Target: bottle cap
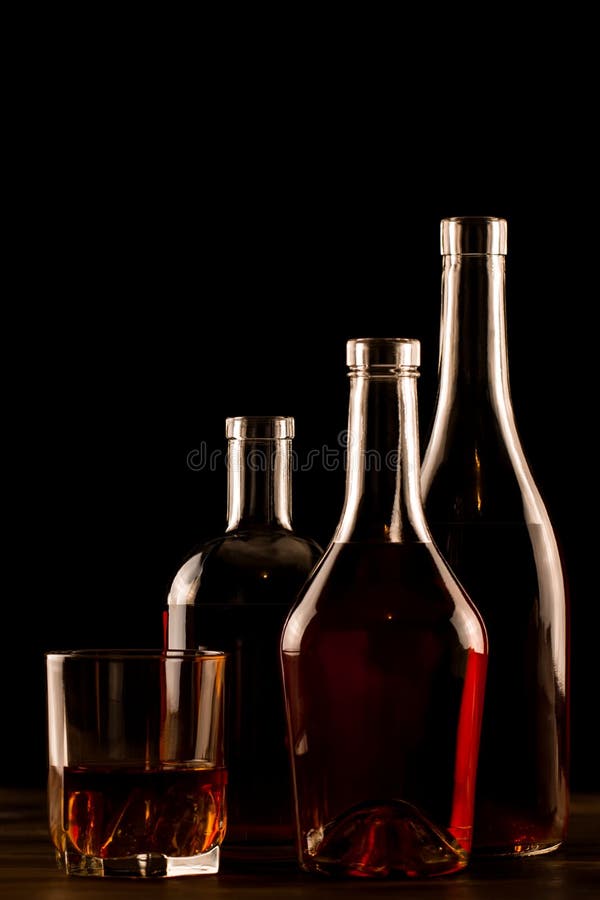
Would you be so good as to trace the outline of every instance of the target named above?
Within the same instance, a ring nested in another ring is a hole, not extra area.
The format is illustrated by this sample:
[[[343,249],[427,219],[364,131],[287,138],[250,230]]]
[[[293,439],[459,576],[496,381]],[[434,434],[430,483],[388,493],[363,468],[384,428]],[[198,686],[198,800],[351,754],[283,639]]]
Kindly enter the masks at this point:
[[[395,374],[402,371],[415,374],[420,362],[420,342],[414,339],[400,338],[360,338],[347,341],[347,365],[353,371],[369,369],[385,369]]]
[[[226,418],[226,439],[255,439],[263,440],[292,439],[294,435],[294,417],[276,416],[267,417],[261,416],[244,416]]]
[[[441,255],[468,255],[472,256],[491,255],[507,255],[507,223],[504,218],[468,216],[464,217],[445,218],[441,222]]]

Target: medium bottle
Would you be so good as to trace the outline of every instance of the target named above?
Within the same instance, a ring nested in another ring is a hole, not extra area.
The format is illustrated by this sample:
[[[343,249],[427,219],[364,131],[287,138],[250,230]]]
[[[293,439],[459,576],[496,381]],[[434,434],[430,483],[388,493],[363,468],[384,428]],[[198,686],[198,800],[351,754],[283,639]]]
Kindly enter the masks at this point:
[[[441,229],[443,262],[440,376],[436,411],[422,469],[422,487],[426,512],[435,540],[483,616],[487,626],[491,648],[478,777],[474,840],[477,851],[490,854],[531,855],[556,849],[564,839],[567,819],[568,793],[567,645],[568,631],[566,588],[557,544],[549,518],[530,471],[516,429],[509,386],[505,312],[505,265],[507,225],[501,218],[468,217],[443,220]]]
[[[477,612],[434,546],[421,506],[417,421],[416,384],[419,360],[419,341],[400,339],[358,339],[347,344],[351,386],[350,399],[346,496],[340,523],[330,545],[302,591],[283,629],[281,649],[296,809],[298,854],[304,870],[335,874],[379,877],[398,872],[411,876],[448,873],[465,867],[470,852],[476,764],[487,652],[485,629]]]
[[[322,552],[316,543],[295,535],[291,520],[291,478],[294,420],[289,417],[239,417],[226,419],[228,446],[228,522],[225,534],[207,543],[183,565],[173,582],[168,599],[167,645],[172,648],[209,647],[228,651],[226,723],[226,759],[228,771],[228,825],[225,847],[251,855],[254,847],[284,847],[293,843],[292,801],[279,658],[279,642],[282,626],[301,586]]]

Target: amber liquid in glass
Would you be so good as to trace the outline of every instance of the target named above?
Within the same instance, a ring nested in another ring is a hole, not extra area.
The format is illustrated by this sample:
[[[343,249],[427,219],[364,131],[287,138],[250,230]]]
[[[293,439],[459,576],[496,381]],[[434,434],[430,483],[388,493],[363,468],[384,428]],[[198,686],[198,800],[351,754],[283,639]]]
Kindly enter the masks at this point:
[[[567,718],[563,709],[556,709],[557,698],[564,696],[556,681],[557,675],[553,650],[544,621],[552,621],[552,609],[544,609],[543,598],[552,596],[551,569],[541,564],[536,570],[535,557],[543,561],[541,530],[539,526],[514,523],[440,523],[435,520],[435,499],[432,495],[430,526],[439,547],[471,597],[477,598],[477,604],[486,624],[492,649],[489,660],[479,766],[475,816],[476,846],[481,850],[512,847],[515,853],[538,846],[550,849],[561,842],[564,836],[567,784],[566,760],[560,753],[567,745],[566,734],[556,733],[557,728],[566,727]]]
[[[286,626],[286,632],[299,635],[282,655],[301,820],[297,822],[304,868],[336,874],[383,875],[396,869],[408,875],[448,873],[466,866],[472,838],[471,828],[475,780],[473,747],[478,745],[486,655],[473,650],[472,634],[482,635],[479,618],[454,581],[443,579],[429,544],[363,543],[333,543]]]
[[[225,831],[225,787],[227,779],[224,768],[153,769],[100,767],[68,768],[64,769],[64,834],[50,824],[57,849],[62,849],[59,842],[64,840],[66,853],[105,859],[154,853],[174,857],[192,857],[205,852],[220,843]]]

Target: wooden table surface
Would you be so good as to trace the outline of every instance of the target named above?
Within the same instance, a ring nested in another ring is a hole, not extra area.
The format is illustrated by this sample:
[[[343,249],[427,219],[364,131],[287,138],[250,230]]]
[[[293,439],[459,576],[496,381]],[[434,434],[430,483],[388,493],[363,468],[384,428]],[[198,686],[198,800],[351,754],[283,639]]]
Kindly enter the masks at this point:
[[[37,791],[15,791],[0,788],[0,899],[5,900],[64,900],[74,898],[124,900],[134,897],[161,900],[272,898],[316,900],[323,898],[339,898],[367,900],[392,896],[408,900],[431,898],[438,900],[564,900],[581,897],[600,900],[600,795],[573,797],[569,839],[565,848],[556,854],[521,860],[475,861],[461,874],[418,881],[401,880],[381,881],[345,880],[333,881],[303,874],[294,863],[265,863],[244,864],[228,862],[224,850],[219,875],[150,880],[138,880],[67,877],[57,869],[48,835],[44,793]]]

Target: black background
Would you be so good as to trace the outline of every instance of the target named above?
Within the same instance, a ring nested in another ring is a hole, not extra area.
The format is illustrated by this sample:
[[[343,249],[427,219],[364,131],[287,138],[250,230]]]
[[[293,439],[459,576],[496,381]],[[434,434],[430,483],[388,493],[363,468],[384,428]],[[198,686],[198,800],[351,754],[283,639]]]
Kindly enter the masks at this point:
[[[509,222],[508,325],[513,400],[523,444],[564,550],[572,600],[572,783],[577,790],[599,788],[597,756],[588,737],[590,710],[597,702],[595,548],[595,344],[597,230],[588,196],[594,187],[586,129],[566,105],[549,97],[518,125],[496,103],[457,104],[434,94],[409,111],[404,87],[381,98],[331,77],[324,90],[297,78],[281,86],[276,72],[216,90],[217,73],[207,84],[190,64],[164,80],[146,67],[118,80],[104,57],[81,77],[58,58],[28,94],[16,137],[17,193],[12,244],[14,316],[4,335],[9,364],[6,398],[10,458],[5,467],[6,594],[4,598],[2,776],[6,783],[42,784],[46,770],[43,651],[78,646],[159,645],[162,613],[170,580],[192,547],[225,527],[226,481],[222,455],[214,471],[189,468],[188,456],[201,447],[223,452],[225,416],[256,414],[294,415],[300,462],[314,449],[339,450],[338,436],[347,423],[346,341],[349,337],[397,335],[422,340],[421,433],[426,434],[435,400],[439,321],[439,219],[446,215],[503,215]],[[327,470],[320,455],[311,468],[294,475],[294,515],[297,531],[328,543],[343,502],[344,472]]]

